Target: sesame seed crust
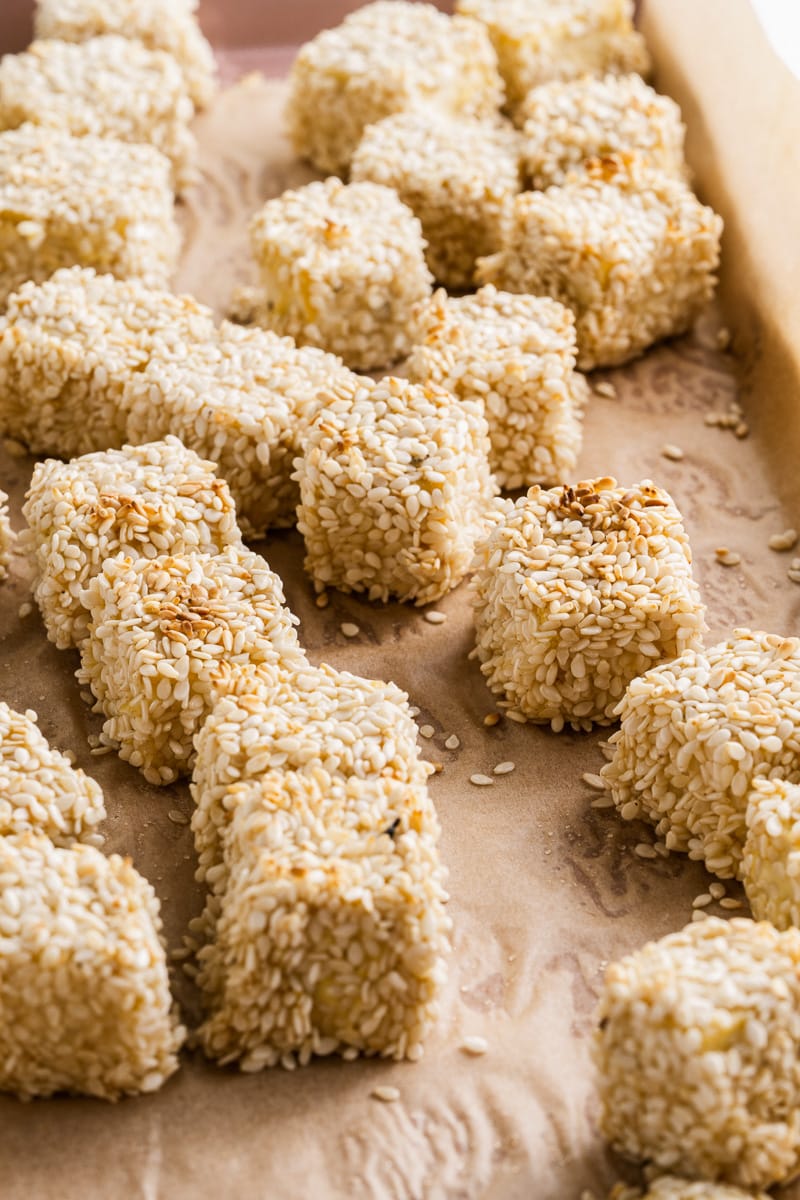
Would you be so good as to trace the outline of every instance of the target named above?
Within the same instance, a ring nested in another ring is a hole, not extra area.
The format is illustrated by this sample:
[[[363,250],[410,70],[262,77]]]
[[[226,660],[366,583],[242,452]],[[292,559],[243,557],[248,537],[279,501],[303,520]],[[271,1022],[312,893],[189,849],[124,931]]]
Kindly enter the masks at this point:
[[[747,799],[746,817],[747,831],[742,858],[741,875],[753,915],[760,920],[768,920],[780,930],[800,926],[800,785],[778,778],[761,777],[753,779],[753,787]]]
[[[576,350],[574,318],[570,309],[547,298],[500,293],[490,284],[469,297],[451,298],[438,291],[422,314],[422,334],[405,367],[411,380],[421,383],[432,382],[449,390],[460,400],[480,401],[488,421],[491,445],[490,465],[500,488],[513,489],[537,483],[553,484],[573,474],[581,444],[581,414],[589,393],[585,379],[575,371]]]
[[[630,684],[616,711],[622,726],[608,741],[614,757],[600,771],[623,818],[650,820],[670,849],[687,852],[690,858],[704,861],[708,870],[723,879],[739,876],[746,833],[747,800],[756,779],[777,777],[800,784],[800,640],[738,628],[730,640],[706,649],[690,647],[674,661],[657,665]]]
[[[345,175],[365,127],[390,115],[414,107],[437,107],[455,115],[485,117],[497,112],[504,96],[494,51],[482,25],[462,17],[450,18],[428,4],[378,0],[349,15],[338,27],[324,31],[301,48],[290,72],[286,120],[296,151],[323,172]]]
[[[0,701],[0,840],[10,835],[32,832],[44,834],[57,845],[66,846],[92,835],[106,815],[103,793],[99,785],[79,768],[73,767],[67,757],[51,747],[38,728],[36,714],[31,711],[21,714]]]
[[[172,163],[175,182],[179,189],[193,182],[196,147],[189,125],[194,113],[179,66],[170,54],[149,50],[137,40],[107,34],[77,44],[56,39],[36,40],[22,53],[5,55],[0,62],[0,129],[13,130],[26,123],[55,128],[79,137],[87,135],[116,139],[126,143],[148,143],[163,153]]]
[[[476,654],[491,690],[504,698],[505,705],[525,718],[550,724],[558,732],[566,722],[578,730],[611,723],[625,687],[654,661],[679,655],[685,648],[699,646],[705,628],[704,607],[692,575],[690,545],[678,510],[668,493],[647,481],[627,489],[608,478],[545,490],[535,487],[512,505],[476,548],[471,585],[476,629]]]
[[[551,0],[533,5],[527,0],[456,0],[456,11],[476,19],[484,24],[497,54],[499,69],[505,85],[508,106],[513,113],[532,89],[550,80],[578,78],[587,75],[650,73],[650,59],[643,37],[633,29],[633,0]]]
[[[646,1191],[620,1183],[612,1189],[608,1200],[771,1200],[768,1195],[760,1191],[744,1190],[730,1185],[705,1182],[696,1182],[671,1176],[663,1176],[653,1182]]]
[[[8,495],[0,489],[0,583],[8,577],[8,569],[16,540],[16,536],[11,528],[8,509]]]
[[[117,854],[107,858],[90,846],[56,847],[45,837],[30,834],[0,838],[0,1088],[26,1099],[68,1091],[115,1101],[122,1096],[157,1090],[178,1067],[177,1052],[185,1035],[173,1010],[164,950],[160,937],[159,905],[151,885]]]
[[[477,258],[499,251],[509,199],[520,190],[519,136],[510,125],[459,118],[433,108],[401,112],[367,127],[352,160],[350,178],[355,181],[365,180],[392,188],[419,219],[427,246],[426,261],[436,281],[452,289],[471,286]]]
[[[637,951],[608,968],[597,1015],[599,1023],[593,1048],[599,1083],[602,1131],[618,1152],[683,1174],[743,1186],[765,1187],[791,1178],[800,1168],[800,1063],[795,1049],[800,1032],[800,933],[740,918],[729,921],[708,917]]]
[[[332,177],[270,199],[250,222],[251,247],[260,272],[261,293],[255,309],[256,323],[296,339],[299,345],[315,346],[340,356],[350,368],[367,371],[386,367],[406,355],[415,339],[415,306],[430,295],[432,280],[423,256],[425,246],[419,221],[391,189],[365,181],[347,185]]]
[[[216,93],[216,67],[212,49],[202,33],[196,17],[197,0],[37,0],[35,16],[35,34],[38,39],[55,38],[71,42],[82,42],[107,34],[119,35],[141,41],[147,49],[165,51],[175,59],[182,71],[188,93],[197,109],[208,105]]]
[[[523,103],[517,116],[523,130],[521,142],[522,161],[526,176],[532,187],[541,189],[565,183],[569,175],[590,159],[623,153],[634,153],[649,165],[681,178],[685,176],[684,144],[685,130],[678,105],[670,98],[658,94],[636,74],[551,82],[534,89]]]
[[[322,664],[318,667],[307,666],[278,675],[257,670],[242,676],[230,693],[219,700],[195,738],[197,755],[190,788],[196,805],[192,823],[198,860],[198,876],[216,893],[225,882],[221,838],[233,808],[232,787],[237,783],[255,781],[274,769],[302,772],[321,769],[335,779],[387,777],[414,784],[424,784],[432,770],[420,756],[417,744],[417,728],[410,711],[407,695],[394,684],[365,678]]]
[[[80,644],[88,634],[88,613],[82,601],[82,591],[108,560],[121,552],[130,557],[154,558],[162,554],[214,553],[242,542],[228,485],[214,474],[214,464],[201,459],[173,436],[163,441],[85,456],[65,464],[51,458],[35,467],[22,512],[29,526],[21,540],[35,562],[36,576],[33,590],[50,640],[61,650]]]
[[[390,376],[377,382],[363,377],[330,387],[324,405],[309,431],[306,452],[295,463],[301,498],[297,525],[306,542],[306,568],[317,585],[366,593],[369,599],[385,601],[391,596],[421,605],[436,601],[458,584],[469,568],[475,542],[491,518],[496,487],[488,465],[488,428],[479,403],[459,400],[435,385],[417,385]]]
[[[29,125],[0,134],[0,213],[14,214],[14,220],[0,216],[0,303],[29,280],[40,283],[60,268],[80,264],[124,278],[139,278],[153,287],[167,287],[176,263],[181,238],[175,220],[169,161],[152,146],[124,143],[110,137],[74,137],[61,130]]]
[[[82,686],[89,685],[96,700],[95,710],[105,714],[104,737],[111,744],[117,744],[121,758],[139,768],[150,783],[166,784],[191,771],[194,756],[193,737],[240,667],[259,664],[276,670],[302,666],[306,659],[295,633],[296,618],[286,609],[281,581],[260,556],[234,546],[217,555],[192,554],[133,559],[122,554],[106,561],[81,595],[91,617],[88,636],[80,646],[82,665],[76,676]]]
[[[479,283],[492,283],[508,291],[548,295],[574,309],[579,352],[577,365],[584,370],[627,362],[658,340],[686,331],[713,294],[723,221],[709,208],[702,206],[684,182],[637,163],[636,159],[594,159],[575,180],[543,192],[523,192],[513,200],[502,251],[479,261],[475,275]]]
[[[199,951],[200,980],[210,1012],[199,1034],[205,1053],[221,1062],[237,1061],[243,1071],[276,1065],[305,1065],[313,1054],[361,1052],[396,1059],[420,1057],[424,1036],[437,1017],[451,924],[445,909],[444,873],[438,857],[438,822],[425,785],[380,778],[341,780],[317,768],[300,774],[288,771],[271,772],[255,783],[235,785],[236,801],[223,840],[228,876],[213,940]]]
[[[216,334],[213,312],[190,297],[149,288],[137,280],[124,280],[77,266],[59,270],[43,283],[27,282],[9,298],[6,312],[0,316],[0,431],[21,441],[31,453],[68,458],[122,447],[126,439],[125,382],[131,375],[142,370],[150,358],[182,357],[191,343],[212,340]]]

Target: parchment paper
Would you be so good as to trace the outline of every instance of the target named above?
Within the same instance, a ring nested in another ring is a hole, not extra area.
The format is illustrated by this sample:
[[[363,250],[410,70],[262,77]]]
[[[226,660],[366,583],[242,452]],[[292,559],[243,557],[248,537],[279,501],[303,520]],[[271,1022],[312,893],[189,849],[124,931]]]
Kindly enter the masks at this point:
[[[400,683],[437,733],[423,751],[445,768],[431,785],[441,815],[456,935],[443,1016],[420,1065],[321,1060],[303,1070],[242,1076],[187,1055],[181,1072],[157,1095],[108,1106],[91,1100],[62,1099],[26,1105],[0,1097],[0,1197],[4,1200],[191,1200],[341,1197],[416,1200],[577,1200],[584,1188],[601,1195],[616,1178],[638,1176],[609,1158],[597,1134],[588,1046],[592,1010],[605,963],[689,921],[692,898],[710,882],[703,869],[678,856],[650,861],[632,853],[653,832],[593,808],[581,772],[599,769],[598,736],[551,733],[506,722],[488,731],[481,719],[495,708],[477,667],[466,660],[473,636],[464,586],[439,605],[448,621],[433,627],[417,610],[367,604],[334,594],[329,609],[318,611],[301,568],[302,546],[293,532],[257,544],[282,576],[311,658]],[[617,399],[592,399],[579,477],[613,474],[626,483],[648,476],[670,489],[685,514],[715,638],[739,623],[797,633],[800,590],[785,578],[789,557],[768,551],[766,539],[800,517],[780,508],[775,470],[800,435],[796,393],[783,397],[783,366],[773,353],[786,311],[786,291],[758,271],[788,269],[753,250],[744,267],[745,229],[774,240],[778,235],[760,227],[743,161],[762,138],[762,127],[744,113],[735,133],[741,149],[716,170],[719,132],[732,133],[726,112],[739,87],[752,89],[782,69],[750,23],[744,0],[649,0],[648,27],[659,63],[677,98],[692,105],[692,156],[700,185],[729,221],[725,297],[736,325],[736,345],[758,390],[747,400],[756,433],[744,441],[702,423],[705,411],[725,409],[735,396],[734,359],[712,349],[720,319],[713,311],[693,335],[661,347],[627,368],[597,376],[614,380]],[[186,786],[154,789],[113,756],[92,758],[86,741],[102,724],[82,704],[72,675],[78,659],[47,644],[37,613],[19,618],[29,582],[20,561],[0,593],[0,695],[16,708],[36,708],[45,734],[102,783],[108,801],[107,849],[129,853],[160,894],[169,945],[178,946],[188,920],[201,909],[189,829],[168,819],[169,810],[192,811]],[[178,283],[222,312],[234,285],[250,278],[245,222],[262,200],[312,176],[294,161],[281,132],[282,83],[249,80],[231,89],[198,122],[204,180],[182,208],[187,242]],[[770,180],[770,223],[796,221],[798,176]],[[12,493],[15,525],[33,463],[0,454],[0,485]],[[713,89],[699,78],[713,51],[707,36],[712,11],[724,29],[726,65],[708,69]],[[469,775],[514,760],[517,770],[483,790],[469,784]],[[193,986],[176,969],[174,982],[190,1021],[198,1012]],[[480,1034],[490,1045],[484,1058],[468,1058],[458,1047],[466,1034]],[[369,1097],[377,1082],[396,1085],[402,1099],[387,1105]],[[742,553],[741,567],[725,569],[713,557],[720,544]],[[684,448],[684,461],[670,462],[659,451],[666,441]],[[350,641],[338,631],[342,620],[358,623],[362,634]],[[233,78],[243,59],[230,54],[223,64]],[[460,750],[443,748],[451,732],[462,740]],[[757,303],[757,338],[747,324]],[[737,300],[737,276],[748,293]]]

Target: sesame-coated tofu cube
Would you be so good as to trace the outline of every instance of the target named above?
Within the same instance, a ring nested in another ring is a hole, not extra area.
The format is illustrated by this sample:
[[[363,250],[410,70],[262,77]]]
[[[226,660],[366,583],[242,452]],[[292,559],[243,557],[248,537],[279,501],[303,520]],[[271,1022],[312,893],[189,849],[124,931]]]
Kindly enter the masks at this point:
[[[58,129],[79,137],[87,135],[111,138],[127,143],[148,143],[163,153],[172,165],[174,183],[179,189],[194,181],[195,140],[188,126],[195,112],[180,69],[170,54],[146,49],[138,40],[110,35],[76,43],[53,39],[36,41],[23,53],[5,55],[0,62],[0,130],[13,130],[26,123]]]
[[[215,553],[242,542],[233,502],[227,484],[215,475],[213,463],[202,460],[175,437],[162,441],[84,456],[65,464],[52,458],[36,465],[23,510],[29,529],[23,537],[36,568],[34,592],[49,638],[61,649],[79,645],[88,634],[88,613],[81,598],[83,590],[107,560],[122,552],[129,557],[154,558],[162,554]]]
[[[196,757],[191,787],[196,806],[192,820],[200,877],[215,892],[222,890],[225,872],[221,851],[223,831],[230,819],[235,783],[251,782],[276,769],[304,772],[320,767],[336,779],[385,777],[423,785],[433,769],[421,758],[417,744],[417,728],[410,711],[407,695],[393,683],[363,678],[322,663],[319,667],[308,666],[277,678],[273,672],[251,672],[229,693],[219,700],[196,737]]]
[[[0,306],[28,280],[41,283],[60,268],[82,265],[126,279],[137,278],[153,287],[167,287],[177,261],[181,237],[175,220],[169,161],[152,146],[127,144],[109,137],[76,137],[57,129],[28,125],[0,134]]]
[[[346,185],[334,178],[317,181],[268,201],[250,223],[251,244],[260,274],[260,286],[254,308],[254,321],[278,333],[291,335],[301,345],[316,346],[341,357],[350,368],[366,371],[386,367],[405,356],[414,341],[416,305],[430,296],[432,280],[425,261],[421,223],[390,188],[365,182]]]
[[[472,285],[476,259],[501,249],[503,225],[511,197],[520,190],[520,138],[512,126],[454,117],[435,109],[402,111],[367,128],[354,156],[349,177],[356,182],[365,180],[392,188],[420,220],[427,245],[426,260],[435,280],[448,287],[463,288]]]
[[[600,1000],[593,1048],[600,1098],[600,1128],[615,1151],[628,1158],[694,1178],[747,1187],[766,1187],[793,1179],[800,1169],[800,1061],[796,1049],[800,1031],[800,932],[794,929],[780,932],[766,922],[708,917],[646,946],[608,967]],[[666,1192],[672,1198],[728,1200],[728,1193],[704,1186],[702,1192]]]
[[[600,78],[590,77],[569,81],[554,81],[535,88],[521,106],[517,117],[522,129],[521,154],[526,178],[535,189],[563,184],[571,173],[581,169],[587,161],[612,155],[634,154],[650,166],[681,178],[685,177],[684,142],[685,130],[678,105],[668,97],[660,95],[636,74]]]
[[[778,778],[800,785],[800,640],[739,628],[729,640],[708,648],[689,648],[672,662],[656,665],[630,684],[616,712],[622,724],[609,742],[613,756],[601,773],[623,818],[651,820],[669,849],[686,852],[723,879],[741,875],[748,801],[757,780]]]
[[[196,107],[203,107],[210,102],[216,91],[216,68],[213,53],[198,24],[196,13],[198,0],[36,0],[35,32],[38,39],[57,38],[65,41],[80,42],[110,34],[137,39],[149,49],[166,51],[176,60],[183,74],[187,90]]]
[[[800,926],[800,785],[782,779],[761,776],[753,780],[753,787],[747,799],[746,814],[747,833],[744,845],[741,873],[745,891],[755,919],[769,921],[779,929]]]
[[[108,1100],[157,1090],[178,1068],[178,1051],[185,1035],[173,1007],[157,900],[151,885],[135,870],[129,859],[104,855],[90,846],[55,847],[47,838],[30,834],[0,838],[0,1089],[27,1099],[68,1091]]]
[[[651,66],[644,39],[633,28],[633,0],[456,0],[456,11],[484,23],[497,55],[499,70],[504,82],[509,110],[514,113],[532,88],[552,79],[573,79],[587,75],[624,74],[634,72],[647,75]]]
[[[306,659],[295,634],[296,619],[285,606],[281,581],[258,555],[233,547],[217,555],[190,554],[132,559],[122,554],[107,561],[82,594],[91,618],[88,636],[81,645],[80,683],[90,687],[96,699],[95,711],[105,713],[104,739],[118,747],[121,758],[140,768],[149,782],[164,785],[191,771],[194,759],[193,738],[234,675],[244,666],[259,665],[277,670],[302,667]]]
[[[297,525],[306,542],[305,566],[319,591],[328,586],[386,601],[391,596],[420,605],[439,599],[460,582],[469,568],[475,543],[492,517],[497,489],[488,465],[488,427],[479,402],[461,401],[435,385],[416,385],[390,376],[376,383],[367,378],[332,387],[309,433],[305,454],[296,461],[301,498]]]
[[[491,690],[503,698],[501,704],[529,720],[550,723],[555,732],[568,725],[580,730],[612,722],[627,684],[656,662],[699,647],[705,627],[704,608],[692,573],[690,544],[679,512],[668,494],[647,481],[627,489],[608,478],[545,490],[535,487],[513,505],[477,547],[471,583],[476,629],[476,655]]]
[[[213,312],[189,297],[147,287],[137,280],[121,280],[110,274],[100,275],[90,268],[74,267],[60,270],[42,284],[26,283],[10,297],[5,313],[0,316],[0,431],[25,444],[30,452],[67,459],[121,447],[126,441],[127,415],[123,401],[127,379],[144,369],[151,358],[185,357],[192,344],[210,342],[217,336]]]
[[[273,1065],[305,1065],[313,1054],[371,1055],[416,1059],[422,1054],[422,1041],[438,1015],[450,926],[445,907],[444,874],[438,857],[438,822],[425,786],[385,778],[341,781],[320,770],[307,773],[273,772],[254,784],[236,785],[244,790],[226,833],[227,882],[213,940],[200,951],[200,981],[209,1012],[199,1034],[207,1055],[250,1071]]]
[[[702,206],[683,181],[637,164],[635,160],[595,160],[594,167],[566,185],[541,192],[526,192],[515,198],[502,251],[478,262],[477,279],[509,291],[548,295],[571,307],[575,313],[579,353],[578,364],[584,370],[626,362],[663,338],[687,331],[711,297],[716,281],[722,221],[710,208]]]
[[[483,25],[460,17],[450,18],[429,4],[382,0],[364,6],[349,15],[340,26],[324,31],[302,47],[291,69],[286,119],[296,151],[323,172],[345,175],[365,127],[387,116],[414,107],[437,107],[450,114],[483,117],[497,112],[504,94],[493,49]]]
[[[491,467],[500,488],[513,489],[537,483],[553,484],[572,477],[581,445],[581,414],[589,392],[585,380],[575,369],[576,352],[574,316],[568,308],[550,298],[505,294],[488,285],[473,295],[455,299],[438,292],[423,314],[423,334],[406,365],[409,378],[418,383],[432,382],[452,392],[458,399],[482,401],[489,426]]]
[[[91,838],[106,815],[103,793],[99,785],[79,768],[73,767],[68,757],[50,746],[38,727],[36,713],[30,710],[22,714],[0,701],[0,841],[11,835],[31,832],[46,835],[53,843],[64,846]]]

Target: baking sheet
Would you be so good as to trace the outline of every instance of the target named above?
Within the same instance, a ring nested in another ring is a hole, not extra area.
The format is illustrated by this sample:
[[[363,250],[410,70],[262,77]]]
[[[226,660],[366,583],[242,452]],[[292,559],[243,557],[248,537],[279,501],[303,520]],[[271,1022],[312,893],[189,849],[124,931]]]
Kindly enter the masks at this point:
[[[653,832],[593,808],[581,772],[599,769],[598,735],[553,734],[505,721],[488,731],[481,720],[495,708],[476,665],[466,660],[473,638],[465,588],[438,604],[448,620],[433,627],[413,608],[369,605],[334,593],[329,609],[318,611],[301,569],[302,545],[293,532],[256,544],[282,576],[311,659],[399,682],[436,732],[423,751],[445,768],[430,784],[441,815],[456,935],[442,1019],[419,1065],[322,1060],[302,1070],[246,1076],[215,1069],[193,1055],[159,1094],[110,1106],[92,1100],[60,1099],[26,1105],[0,1097],[0,1195],[4,1200],[280,1198],[577,1200],[584,1188],[599,1195],[625,1171],[608,1156],[596,1133],[588,1042],[595,999],[605,962],[684,924],[709,877],[682,857],[642,861],[632,851]],[[720,317],[713,311],[693,335],[657,349],[630,367],[596,375],[614,381],[617,399],[594,396],[587,417],[580,476],[613,474],[625,483],[648,476],[670,489],[685,514],[714,638],[740,623],[797,633],[800,590],[786,579],[787,556],[769,552],[766,539],[800,517],[780,507],[776,468],[800,424],[788,397],[782,410],[781,377],[765,337],[752,338],[744,300],[733,304],[741,244],[730,241],[727,290],[738,353],[758,391],[749,399],[755,434],[744,441],[702,423],[706,410],[724,410],[735,397],[734,361],[713,349]],[[176,946],[200,906],[189,829],[168,819],[169,810],[192,811],[186,786],[154,789],[113,756],[91,757],[87,739],[101,724],[82,704],[72,675],[78,659],[47,644],[37,613],[19,617],[29,584],[20,561],[0,592],[0,695],[15,707],[37,709],[44,733],[98,779],[107,793],[107,849],[129,853],[160,895],[169,945]],[[181,210],[188,240],[177,284],[222,311],[234,286],[249,280],[246,219],[264,199],[313,176],[294,160],[281,132],[282,82],[248,78],[226,92],[198,122],[203,180]],[[752,28],[745,0],[648,0],[648,29],[665,77],[686,85],[696,123],[691,147],[700,183],[729,219],[749,204],[745,179],[715,167],[716,118],[737,85],[739,56],[765,73],[781,69]],[[707,33],[703,11],[724,8],[728,46],[717,93],[702,92],[692,56],[707,53],[694,36]],[[15,523],[33,464],[0,451],[0,485],[12,493]],[[773,177],[771,202],[791,225],[800,173],[795,180]],[[517,768],[488,789],[470,786],[468,777],[507,759]],[[178,970],[174,981],[189,1018],[198,1011],[195,991]],[[469,1059],[458,1048],[467,1033],[487,1038],[487,1055]],[[223,56],[227,80],[254,61],[253,50]],[[713,556],[720,544],[742,553],[741,567],[723,568]],[[376,1083],[395,1085],[402,1099],[387,1105],[369,1097]],[[684,448],[685,459],[671,463],[659,451],[666,441]],[[736,134],[742,143],[761,141],[761,129],[744,125]],[[358,623],[362,634],[351,641],[340,634],[342,621]],[[783,319],[767,302],[758,330]],[[769,290],[748,276],[749,292],[768,302]],[[463,744],[453,753],[443,747],[452,732]]]

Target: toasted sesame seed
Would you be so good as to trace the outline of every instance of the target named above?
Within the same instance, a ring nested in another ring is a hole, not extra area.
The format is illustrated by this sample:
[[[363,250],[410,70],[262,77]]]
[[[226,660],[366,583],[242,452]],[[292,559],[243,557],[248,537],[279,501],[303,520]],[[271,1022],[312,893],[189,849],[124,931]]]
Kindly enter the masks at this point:
[[[470,781],[473,785],[483,787],[493,785],[494,781],[492,778],[484,774],[477,773],[470,776]]]
[[[387,1103],[398,1101],[401,1094],[398,1088],[388,1085],[377,1085],[371,1090],[370,1095],[377,1100]]]
[[[459,737],[452,733],[445,741],[444,746],[449,750],[454,750],[459,748],[461,743]]]
[[[443,623],[446,621],[447,617],[445,613],[435,610],[430,610],[425,612],[424,619],[431,624],[438,625]]]
[[[672,444],[664,444],[661,448],[661,453],[663,457],[673,461],[681,461],[684,457],[684,451],[676,445]]]
[[[90,755],[93,757],[99,757],[104,756],[113,752],[113,747],[106,745],[99,745],[90,749]]]
[[[327,592],[320,592],[315,599],[316,608],[323,609],[329,606],[329,596]]]
[[[511,761],[503,761],[495,766],[493,769],[493,774],[500,776],[511,773],[515,768],[515,763]]]
[[[614,807],[614,800],[610,795],[606,794],[594,798],[590,803],[590,808],[600,810],[612,808]]]
[[[438,774],[442,772],[445,766],[440,762],[435,762],[431,764],[433,768],[435,774]]]
[[[340,625],[340,630],[343,635],[348,638],[354,638],[358,636],[360,632],[360,628],[357,624],[349,622],[345,622]]]
[[[657,853],[653,845],[648,843],[640,843],[635,846],[634,851],[637,856],[646,859],[652,859],[657,857]]]
[[[720,882],[716,881],[709,886],[709,892],[713,899],[718,900],[725,896],[726,892],[725,885]]]
[[[739,439],[746,438],[749,434],[749,427],[747,423],[743,421],[739,421],[734,428],[734,435]]]
[[[796,546],[798,539],[798,531],[793,528],[789,528],[781,533],[775,534],[770,537],[768,541],[768,545],[771,550],[778,552],[783,552],[790,551]]]
[[[729,550],[727,547],[718,547],[715,551],[716,560],[722,565],[726,567],[733,567],[741,564],[741,555],[737,552]]]
[[[489,1047],[489,1043],[484,1037],[476,1035],[471,1035],[464,1038],[461,1044],[460,1049],[468,1055],[477,1056],[485,1054]]]
[[[720,907],[727,910],[733,910],[743,907],[742,902],[740,899],[732,897],[723,897],[719,902]]]
[[[431,724],[426,724],[419,727],[419,734],[424,738],[429,739],[433,738],[435,734],[435,729]]]
[[[706,907],[713,902],[713,898],[710,893],[702,893],[697,895],[692,902],[692,907],[698,909]]]
[[[497,726],[501,719],[501,715],[495,711],[486,715],[483,720],[483,725],[490,728]]]

